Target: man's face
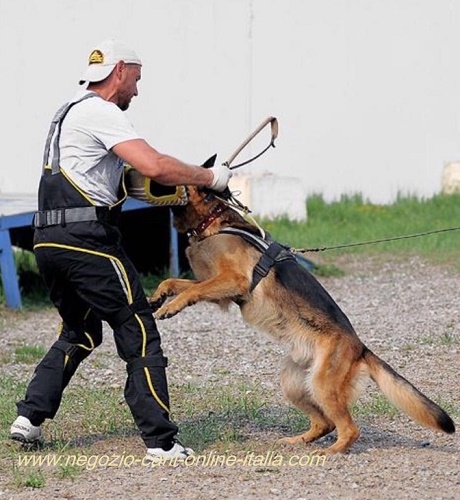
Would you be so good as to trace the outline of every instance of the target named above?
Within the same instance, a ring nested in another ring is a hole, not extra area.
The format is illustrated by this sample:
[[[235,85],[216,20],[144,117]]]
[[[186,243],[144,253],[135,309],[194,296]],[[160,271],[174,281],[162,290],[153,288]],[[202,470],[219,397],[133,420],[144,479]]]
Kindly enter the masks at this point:
[[[120,87],[118,93],[118,107],[123,111],[127,110],[133,97],[138,95],[137,83],[141,77],[141,66],[134,64],[126,64],[123,68],[122,77],[120,83]]]

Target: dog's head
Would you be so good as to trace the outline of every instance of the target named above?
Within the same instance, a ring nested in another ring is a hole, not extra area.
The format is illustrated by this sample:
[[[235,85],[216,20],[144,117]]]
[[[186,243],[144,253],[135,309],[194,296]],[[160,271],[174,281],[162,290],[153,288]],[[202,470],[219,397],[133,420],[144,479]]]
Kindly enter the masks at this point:
[[[172,207],[174,218],[174,224],[177,230],[181,233],[186,233],[198,227],[203,221],[207,219],[210,215],[222,202],[215,196],[219,194],[207,188],[188,185],[186,187],[188,200],[187,205]]]
[[[208,188],[189,185],[186,188],[188,201],[186,205],[173,207],[172,209],[174,216],[174,224],[178,232],[185,233],[196,228],[213,213],[217,208],[223,204],[223,200],[229,200],[232,196],[228,186],[223,192],[218,192]],[[212,155],[202,166],[205,168],[211,168],[215,163],[216,155]]]

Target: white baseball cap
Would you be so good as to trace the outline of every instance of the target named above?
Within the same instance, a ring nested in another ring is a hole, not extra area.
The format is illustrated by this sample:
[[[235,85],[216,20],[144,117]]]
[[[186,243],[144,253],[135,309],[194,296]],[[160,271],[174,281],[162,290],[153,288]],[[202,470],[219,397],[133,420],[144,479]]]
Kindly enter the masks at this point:
[[[133,64],[142,65],[140,58],[133,50],[122,42],[112,39],[101,41],[91,52],[88,59],[88,66],[84,74],[79,82],[80,85],[91,82],[98,82],[103,80],[108,77],[118,62],[123,61],[128,64]]]

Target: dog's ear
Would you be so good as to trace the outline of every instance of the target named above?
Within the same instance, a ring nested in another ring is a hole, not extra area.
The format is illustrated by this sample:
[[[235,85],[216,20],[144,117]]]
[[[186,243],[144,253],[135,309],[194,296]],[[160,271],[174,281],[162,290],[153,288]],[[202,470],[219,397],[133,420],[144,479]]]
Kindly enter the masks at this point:
[[[206,168],[210,168],[214,166],[217,156],[217,154],[216,154],[212,156],[202,164],[202,167]],[[204,201],[208,201],[213,198],[213,197],[216,193],[217,192],[208,188],[202,188],[202,191],[208,193]],[[227,199],[231,198],[231,193],[228,187],[226,187],[224,191],[220,192],[219,195],[222,198]]]
[[[217,154],[215,154],[208,159],[202,164],[202,167],[206,168],[210,168],[214,166],[216,158],[217,158]]]

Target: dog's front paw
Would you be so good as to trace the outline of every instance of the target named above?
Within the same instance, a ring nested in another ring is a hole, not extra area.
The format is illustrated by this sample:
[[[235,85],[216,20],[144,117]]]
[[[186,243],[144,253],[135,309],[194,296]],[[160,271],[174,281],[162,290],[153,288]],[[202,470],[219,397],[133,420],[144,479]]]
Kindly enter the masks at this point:
[[[169,305],[165,305],[165,306],[160,307],[154,314],[155,319],[161,320],[166,319],[168,319],[176,315],[180,310],[178,310],[174,308],[169,307]]]
[[[157,311],[164,303],[168,297],[166,293],[158,296],[156,293],[147,299],[150,307],[151,308],[153,312]]]
[[[193,304],[193,302],[188,301],[187,298],[180,294],[165,304],[154,313],[155,318],[160,320],[162,319],[166,319],[170,318],[174,316],[180,312],[188,306]]]
[[[165,302],[168,298],[173,296],[177,293],[174,285],[175,281],[174,279],[166,279],[160,283],[155,291],[148,299],[149,304],[152,310],[153,311],[157,311]]]

